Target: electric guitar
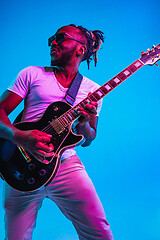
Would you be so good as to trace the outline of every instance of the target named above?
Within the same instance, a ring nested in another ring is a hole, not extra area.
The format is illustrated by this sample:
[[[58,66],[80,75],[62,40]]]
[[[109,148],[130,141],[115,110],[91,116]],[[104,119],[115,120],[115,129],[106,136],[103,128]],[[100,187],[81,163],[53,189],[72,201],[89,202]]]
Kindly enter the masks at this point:
[[[32,155],[20,146],[15,145],[10,141],[0,138],[0,173],[2,178],[12,187],[17,190],[24,192],[31,192],[49,184],[56,175],[60,165],[61,161],[61,156],[65,149],[70,148],[76,145],[82,141],[83,136],[74,134],[72,130],[72,126],[73,122],[79,118],[80,114],[76,111],[79,107],[84,106],[91,101],[98,101],[105,96],[121,83],[129,77],[144,65],[152,65],[154,64],[159,65],[156,63],[160,58],[160,44],[156,45],[158,46],[153,46],[153,48],[141,53],[141,57],[129,66],[98,89],[75,106],[71,107],[68,103],[60,101],[52,103],[46,110],[44,114],[40,120],[33,122],[20,122],[15,124],[15,128],[22,130],[28,130],[37,129],[52,135],[51,141],[54,147],[54,155],[51,157],[47,157],[48,164],[39,161]]]

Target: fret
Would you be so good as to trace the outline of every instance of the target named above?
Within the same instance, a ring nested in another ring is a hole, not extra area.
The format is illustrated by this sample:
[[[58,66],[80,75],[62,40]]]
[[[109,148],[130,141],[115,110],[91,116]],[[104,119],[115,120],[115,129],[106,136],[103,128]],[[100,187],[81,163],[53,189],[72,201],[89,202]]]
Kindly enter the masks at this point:
[[[76,108],[72,110],[72,112],[73,120],[77,118],[79,114],[78,114],[76,110],[78,110]]]
[[[117,75],[123,82],[127,77],[123,72],[122,72]]]
[[[132,64],[127,68],[133,73],[138,70],[137,69],[133,64]]]
[[[72,113],[68,111],[66,114],[70,121],[70,123],[73,119]]]
[[[99,88],[95,93],[98,94],[99,98],[101,99],[104,95],[102,92],[102,90],[101,92]],[[98,98],[98,100],[99,100],[99,99]]]
[[[66,122],[69,123],[70,123],[71,119],[66,112],[63,116],[64,119],[65,117]]]
[[[85,99],[80,103],[82,107],[86,105],[86,104],[90,102],[88,98]]]
[[[105,87],[104,84],[100,89],[102,92],[104,96],[109,92]]]
[[[130,72],[128,68],[127,68],[122,72],[128,77],[132,74],[131,71]]]
[[[100,100],[102,96],[102,94],[99,90],[98,92],[95,92],[94,95],[97,100]]]
[[[142,62],[138,60],[136,61],[127,68],[133,73],[143,66]]]
[[[114,77],[116,78],[113,78],[113,80],[116,84],[120,84],[121,82],[121,81],[118,77]]]
[[[117,85],[117,84],[114,80],[110,80],[109,83],[114,89]]]
[[[133,63],[136,68],[138,69],[144,65],[138,60]]]
[[[65,115],[65,113],[62,117],[61,115],[61,119],[64,124],[64,126],[67,126],[68,124],[68,120]]]
[[[88,98],[92,101],[97,101],[97,100],[94,94],[91,94],[91,96],[90,94]]]
[[[104,86],[109,92],[112,88],[109,83],[108,81]]]
[[[88,99],[87,101],[83,101],[78,104],[77,107],[77,108],[82,107],[84,107],[89,101]]]

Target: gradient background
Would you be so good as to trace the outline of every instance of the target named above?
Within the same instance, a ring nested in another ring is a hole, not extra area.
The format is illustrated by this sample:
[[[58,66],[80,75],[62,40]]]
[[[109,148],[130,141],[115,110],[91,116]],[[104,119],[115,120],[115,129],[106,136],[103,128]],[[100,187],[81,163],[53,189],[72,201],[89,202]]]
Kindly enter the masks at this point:
[[[100,117],[97,137],[90,147],[86,148],[78,147],[77,151],[89,174],[96,188],[105,209],[107,219],[111,225],[115,240],[160,240],[160,145],[159,141],[160,131],[160,113],[159,109],[160,103],[160,68],[153,66],[145,66],[137,72],[104,98],[103,106]],[[140,57],[140,52],[160,43],[160,0],[144,1],[139,0],[131,1],[86,0],[76,1],[38,1],[7,0],[0,3],[0,23],[1,27],[0,48],[1,57],[0,61],[1,78],[0,93],[2,93],[21,69],[30,65],[46,66],[50,64],[49,49],[47,45],[47,40],[59,27],[72,23],[83,26],[92,30],[99,29],[105,32],[105,42],[102,48],[98,53],[99,60],[96,69],[92,63],[89,72],[86,63],[82,64],[80,70],[82,74],[102,85]],[[52,202],[46,199],[38,216],[37,227],[34,232],[33,240],[78,240],[77,235],[72,225]],[[2,203],[0,203],[0,239],[4,239],[4,214]],[[9,116],[12,121],[23,106],[22,105]],[[2,180],[0,180],[0,202],[2,197]]]

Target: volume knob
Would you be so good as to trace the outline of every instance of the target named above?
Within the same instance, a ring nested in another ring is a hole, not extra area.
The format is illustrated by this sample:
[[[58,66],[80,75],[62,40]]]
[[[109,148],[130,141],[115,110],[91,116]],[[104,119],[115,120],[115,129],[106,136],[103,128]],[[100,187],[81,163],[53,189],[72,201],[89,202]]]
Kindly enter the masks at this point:
[[[32,185],[33,184],[35,183],[35,179],[31,177],[31,178],[28,179],[28,183]]]
[[[46,175],[46,170],[45,169],[41,169],[39,172],[39,175],[42,176]]]

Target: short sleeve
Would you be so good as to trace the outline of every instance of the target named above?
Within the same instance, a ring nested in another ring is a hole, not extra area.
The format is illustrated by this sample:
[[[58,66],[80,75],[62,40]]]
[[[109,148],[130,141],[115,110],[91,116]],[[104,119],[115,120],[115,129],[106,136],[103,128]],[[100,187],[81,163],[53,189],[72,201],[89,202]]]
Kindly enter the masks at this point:
[[[26,68],[19,72],[19,73],[8,88],[8,90],[9,90],[15,93],[24,99],[26,96],[28,92],[31,80],[30,67],[28,67]]]

